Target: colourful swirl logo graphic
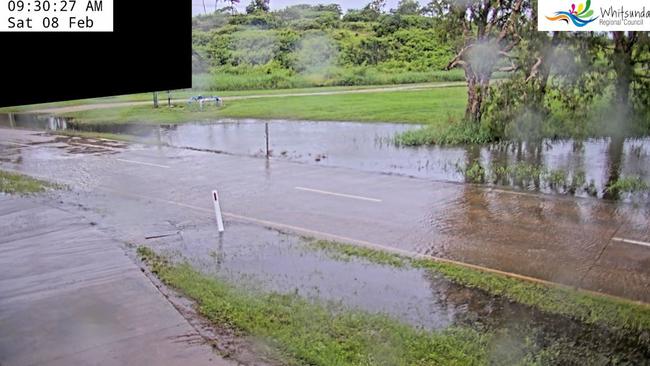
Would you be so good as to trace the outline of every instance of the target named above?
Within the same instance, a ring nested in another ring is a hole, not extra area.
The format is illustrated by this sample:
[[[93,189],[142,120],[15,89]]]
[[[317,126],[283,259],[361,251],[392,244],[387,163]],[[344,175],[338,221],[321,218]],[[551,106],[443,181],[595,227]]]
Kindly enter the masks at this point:
[[[591,0],[587,0],[586,4],[580,3],[576,10],[576,5],[572,3],[570,11],[559,11],[555,13],[555,16],[551,17],[546,16],[547,19],[553,21],[563,21],[568,24],[570,20],[575,26],[579,27],[583,27],[597,19],[598,17],[590,18],[594,13],[594,11],[590,9]]]

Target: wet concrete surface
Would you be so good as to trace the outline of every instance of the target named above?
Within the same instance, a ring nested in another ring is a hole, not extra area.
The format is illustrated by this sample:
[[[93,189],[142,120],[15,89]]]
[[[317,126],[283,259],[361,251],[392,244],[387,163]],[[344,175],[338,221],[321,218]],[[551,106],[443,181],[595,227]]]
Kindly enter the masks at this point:
[[[49,206],[53,203],[47,199],[0,197],[0,316],[0,362],[3,366],[22,365],[140,365],[152,364],[177,365],[232,365],[214,353],[197,332],[169,303],[126,255],[119,242],[106,236],[81,216],[66,210]]]
[[[169,148],[132,145],[128,147],[96,147],[93,140],[66,142],[34,132],[2,129],[2,166],[69,183],[78,191],[96,193],[87,203],[87,207],[101,207],[117,216],[115,225],[141,222],[143,216],[150,216],[160,228],[140,236],[173,230],[167,222],[185,222],[183,218],[191,213],[207,220],[212,218],[211,189],[219,188],[228,226],[238,222],[252,223],[350,242],[363,241],[419,253],[425,253],[643,301],[650,302],[650,248],[612,240],[612,238],[625,238],[643,242],[649,242],[648,220],[650,208],[647,203],[625,204],[588,199],[574,199],[496,190],[469,185],[452,184],[338,168]],[[71,197],[68,202],[83,199]]]

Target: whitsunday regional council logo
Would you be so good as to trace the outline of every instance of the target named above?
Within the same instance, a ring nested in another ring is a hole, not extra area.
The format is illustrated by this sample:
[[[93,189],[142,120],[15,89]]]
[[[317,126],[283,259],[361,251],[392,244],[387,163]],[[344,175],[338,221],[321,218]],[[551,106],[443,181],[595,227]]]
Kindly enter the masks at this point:
[[[538,31],[650,31],[650,3],[646,0],[626,0],[622,2],[618,0],[587,0],[579,3],[568,0],[538,0]]]

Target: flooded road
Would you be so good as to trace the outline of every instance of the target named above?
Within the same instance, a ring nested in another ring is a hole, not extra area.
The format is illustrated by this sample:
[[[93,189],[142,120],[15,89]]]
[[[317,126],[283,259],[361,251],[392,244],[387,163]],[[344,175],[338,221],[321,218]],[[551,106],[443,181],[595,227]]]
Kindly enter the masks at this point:
[[[211,123],[188,123],[177,125],[113,124],[108,125],[96,124],[86,125],[51,117],[36,121],[25,115],[17,115],[11,125],[54,130],[75,130],[127,134],[171,146],[249,156],[262,156],[266,155],[265,126],[268,122],[270,155],[274,159],[382,173],[402,175],[440,181],[482,183],[492,186],[506,186],[525,191],[535,191],[583,197],[594,196],[602,198],[629,199],[647,201],[648,195],[645,189],[633,194],[626,192],[608,192],[607,188],[624,178],[631,178],[650,189],[650,138],[566,140],[545,140],[535,143],[516,143],[443,147],[437,146],[415,147],[398,146],[393,141],[397,134],[420,127],[416,125],[380,123],[328,122],[298,121],[222,120]],[[4,121],[0,117],[0,125],[10,126],[6,116]],[[475,174],[478,168],[480,175]]]
[[[129,202],[119,214],[137,223],[141,216],[128,214],[141,206],[154,212],[160,204],[168,207],[160,223],[182,220],[185,212],[196,211],[208,217],[213,215],[210,191],[219,188],[227,222],[246,222],[296,233],[344,242],[366,244],[408,252],[426,254],[642,301],[650,302],[650,205],[646,203],[633,204],[512,192],[471,185],[462,185],[340,168],[225,154],[218,154],[159,146],[134,145],[90,139],[51,136],[33,131],[1,129],[0,166],[68,184],[78,190],[100,194],[103,198],[92,205],[112,205],[117,196],[127,197]]]
[[[169,147],[119,143],[87,138],[55,137],[41,132],[0,128],[0,166],[67,184],[71,189],[55,193],[53,204],[81,212],[101,230],[131,245],[147,245],[180,261],[186,260],[206,273],[265,291],[289,293],[376,313],[384,313],[412,325],[426,329],[441,329],[455,325],[481,326],[499,335],[491,346],[492,357],[498,365],[523,358],[530,349],[545,349],[560,355],[561,364],[609,364],[614,359],[623,364],[643,364],[648,358],[647,344],[639,338],[634,339],[560,317],[553,317],[453,283],[422,269],[385,267],[361,260],[342,261],[310,247],[299,234],[353,243],[359,242],[375,244],[412,253],[424,253],[650,303],[650,247],[617,240],[622,239],[650,243],[650,205],[508,192],[472,185],[452,184],[336,167],[238,155],[218,154]],[[226,233],[217,234],[210,195],[218,187],[226,221]]]

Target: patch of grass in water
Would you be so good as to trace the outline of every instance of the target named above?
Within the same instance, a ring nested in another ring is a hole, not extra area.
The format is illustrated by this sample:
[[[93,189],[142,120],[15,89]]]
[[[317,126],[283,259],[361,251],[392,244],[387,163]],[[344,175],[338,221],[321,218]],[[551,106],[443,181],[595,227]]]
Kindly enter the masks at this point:
[[[610,192],[633,193],[645,192],[650,191],[650,185],[637,176],[632,177],[622,177],[617,180],[605,189]]]
[[[309,248],[325,252],[332,259],[347,261],[362,258],[372,263],[383,265],[387,265],[399,268],[402,268],[408,265],[410,261],[409,259],[398,255],[382,251],[375,250],[359,246],[342,244],[335,242],[320,240],[310,240],[307,244]]]
[[[347,257],[354,256],[366,259],[370,262],[387,265],[398,263],[398,267],[410,266],[414,268],[420,268],[441,274],[448,279],[458,284],[468,287],[482,290],[496,296],[501,296],[515,302],[535,308],[547,313],[566,316],[588,324],[602,325],[618,329],[637,332],[650,332],[650,306],[599,295],[583,292],[560,286],[549,286],[517,279],[494,273],[486,272],[450,263],[440,262],[429,259],[414,259],[383,251],[367,248],[359,248],[353,245],[326,241],[315,241],[319,244],[310,246],[318,249],[338,253]]]
[[[63,187],[61,185],[39,180],[23,175],[0,170],[0,191],[8,194],[29,195],[43,192],[48,189],[59,189]]]
[[[400,133],[395,136],[395,142],[398,144],[408,146],[435,145],[480,144],[492,141],[491,136],[475,124],[468,123],[450,115],[447,118],[447,123],[432,123],[421,128],[407,131]]]
[[[486,365],[489,356],[487,349],[489,336],[467,328],[451,328],[438,332],[419,330],[388,317],[355,310],[347,310],[308,301],[294,294],[255,294],[243,291],[221,280],[203,275],[187,264],[173,264],[146,247],[138,247],[138,254],[164,283],[177,289],[197,303],[199,312],[212,322],[230,327],[266,340],[285,354],[291,364],[332,365]],[[369,256],[376,259],[381,257]]]

